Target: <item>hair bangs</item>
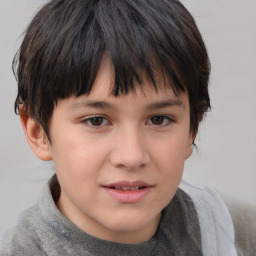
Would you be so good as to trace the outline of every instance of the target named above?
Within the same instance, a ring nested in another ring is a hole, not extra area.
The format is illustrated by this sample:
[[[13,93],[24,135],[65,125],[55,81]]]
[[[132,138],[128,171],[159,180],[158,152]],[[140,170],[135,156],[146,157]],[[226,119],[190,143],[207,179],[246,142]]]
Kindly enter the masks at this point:
[[[106,57],[110,62],[113,68],[113,86],[112,94],[116,96],[133,92],[138,87],[143,88],[145,79],[147,79],[156,91],[162,87],[171,87],[176,95],[182,92],[188,92],[191,110],[191,127],[195,132],[205,110],[211,107],[207,87],[210,68],[207,52],[200,34],[192,17],[180,2],[175,0],[139,0],[119,0],[52,0],[42,7],[30,24],[26,31],[20,50],[16,56],[13,65],[18,83],[18,93],[15,103],[15,108],[17,112],[19,104],[24,104],[28,113],[47,129],[52,112],[59,99],[86,94],[90,94],[102,62]]]
[[[157,92],[161,84],[170,85],[176,94],[185,90],[185,88],[179,77],[178,71],[180,69],[175,61],[175,56],[170,59],[170,52],[173,56],[172,50],[162,46],[159,40],[159,35],[155,35],[152,26],[152,21],[153,17],[148,17],[148,13],[144,15],[142,7],[140,9],[135,1],[118,3],[111,1],[100,1],[91,9],[91,13],[87,13],[87,18],[83,23],[76,26],[76,30],[70,28],[72,32],[69,38],[64,38],[59,42],[65,44],[65,47],[55,45],[57,49],[61,49],[55,64],[51,69],[53,74],[57,74],[57,76],[51,76],[50,86],[55,86],[58,91],[56,100],[59,98],[64,98],[72,95],[79,96],[85,94],[89,94],[92,88],[103,58],[108,58],[113,67],[114,81],[112,93],[116,96],[130,92],[134,92],[137,86],[143,87],[143,79],[147,78]],[[161,38],[167,37],[162,30]],[[81,21],[81,16],[77,18]],[[128,7],[124,8],[125,3]]]

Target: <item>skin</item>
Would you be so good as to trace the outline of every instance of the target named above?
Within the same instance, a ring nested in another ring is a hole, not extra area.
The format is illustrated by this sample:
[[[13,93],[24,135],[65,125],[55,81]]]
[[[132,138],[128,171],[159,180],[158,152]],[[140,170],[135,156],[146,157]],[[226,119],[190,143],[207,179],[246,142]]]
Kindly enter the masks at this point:
[[[148,241],[155,233],[159,223],[162,209],[171,201],[181,180],[185,160],[191,155],[193,138],[190,129],[189,102],[186,92],[176,97],[170,87],[164,86],[157,93],[145,78],[144,80],[144,92],[138,89],[133,93],[117,97],[111,96],[112,82],[111,64],[107,61],[103,61],[91,92],[89,96],[73,97],[60,100],[54,110],[50,125],[51,144],[47,139],[42,128],[21,110],[21,120],[27,140],[34,151],[39,158],[46,161],[53,160],[61,188],[61,194],[57,204],[60,211],[72,222],[82,230],[101,239],[125,243],[137,243]],[[149,185],[148,193],[137,202],[129,203],[121,202],[106,192],[105,186],[122,181],[132,182],[143,181]]]

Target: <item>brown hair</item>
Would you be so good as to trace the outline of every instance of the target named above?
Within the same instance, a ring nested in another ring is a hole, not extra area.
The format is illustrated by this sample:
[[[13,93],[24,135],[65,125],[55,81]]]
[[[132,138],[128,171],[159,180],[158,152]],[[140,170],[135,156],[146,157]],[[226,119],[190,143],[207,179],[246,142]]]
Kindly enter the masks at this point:
[[[168,78],[173,89],[176,94],[186,91],[189,95],[190,109],[190,131],[196,134],[200,122],[204,114],[210,107],[210,101],[208,93],[208,84],[210,65],[205,45],[193,18],[183,5],[176,0],[71,0],[52,0],[41,8],[27,28],[24,39],[19,51],[14,59],[13,67],[18,83],[18,93],[15,103],[15,109],[18,114],[19,104],[24,104],[28,114],[36,120],[44,129],[49,138],[48,126],[54,107],[58,100],[73,95],[77,96],[90,93],[103,56],[107,55],[113,65],[115,73],[115,80],[113,94],[117,96],[134,90],[135,86],[142,86],[142,72],[144,72],[151,81],[157,91],[158,85],[156,72],[162,71]]]

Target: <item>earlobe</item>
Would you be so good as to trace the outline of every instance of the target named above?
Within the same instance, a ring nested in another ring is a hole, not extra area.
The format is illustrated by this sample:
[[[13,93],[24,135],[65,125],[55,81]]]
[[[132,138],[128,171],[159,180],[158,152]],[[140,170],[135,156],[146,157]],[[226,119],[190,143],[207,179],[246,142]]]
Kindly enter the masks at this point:
[[[50,144],[44,131],[43,128],[36,123],[33,118],[29,117],[24,111],[20,111],[20,118],[24,133],[27,140],[30,146],[39,159],[46,161],[52,160],[51,149]]]
[[[192,155],[193,151],[193,145],[191,142],[188,146],[187,151],[185,157],[185,159],[187,159]]]
[[[194,137],[191,133],[190,135],[187,147],[187,151],[185,156],[185,160],[187,159],[192,155],[193,151],[193,144],[195,137],[195,135]]]

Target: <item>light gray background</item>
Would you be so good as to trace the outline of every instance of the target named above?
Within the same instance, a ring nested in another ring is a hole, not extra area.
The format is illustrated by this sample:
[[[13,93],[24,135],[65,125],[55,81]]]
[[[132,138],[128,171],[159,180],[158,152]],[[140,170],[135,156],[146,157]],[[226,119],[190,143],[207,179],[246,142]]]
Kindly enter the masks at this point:
[[[198,151],[195,150],[192,156],[187,162],[185,168],[184,178],[198,186],[202,187],[207,184],[212,184],[216,187],[248,200],[256,204],[256,189],[255,185],[256,175],[256,113],[256,0],[184,0],[182,1],[194,16],[206,42],[212,65],[210,91],[213,108],[202,125],[197,139]],[[0,115],[1,119],[0,132],[0,150],[1,154],[0,169],[0,236],[15,220],[21,210],[28,207],[39,198],[44,185],[53,172],[51,164],[42,162],[36,159],[26,142],[19,121],[19,117],[13,114],[13,104],[16,94],[16,82],[11,70],[11,64],[13,56],[19,46],[20,42],[18,38],[24,30],[34,13],[44,1],[40,0],[0,0],[0,29],[1,35],[0,40]]]

